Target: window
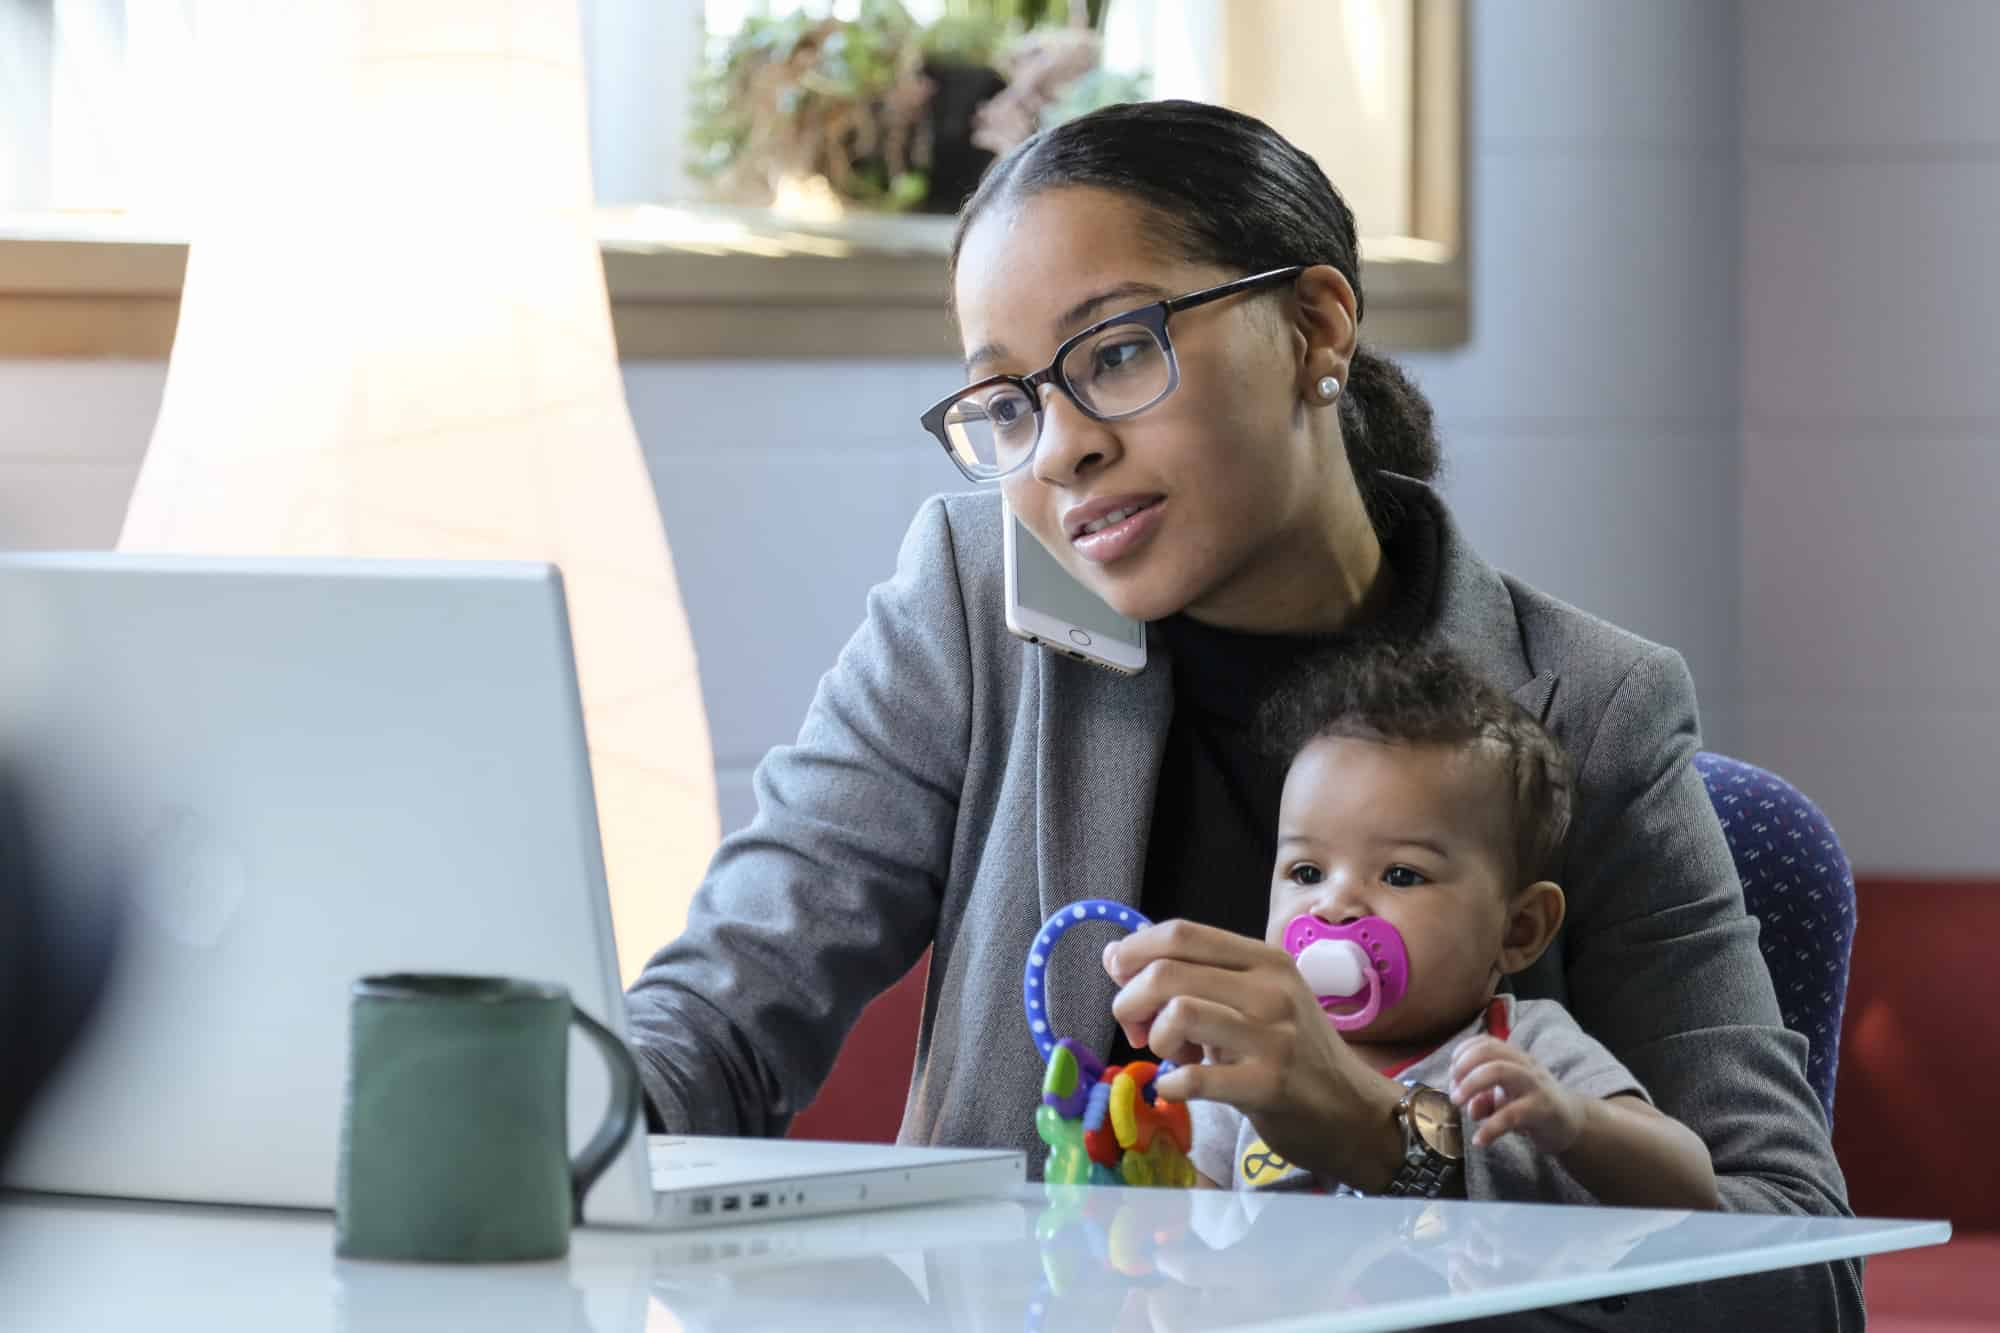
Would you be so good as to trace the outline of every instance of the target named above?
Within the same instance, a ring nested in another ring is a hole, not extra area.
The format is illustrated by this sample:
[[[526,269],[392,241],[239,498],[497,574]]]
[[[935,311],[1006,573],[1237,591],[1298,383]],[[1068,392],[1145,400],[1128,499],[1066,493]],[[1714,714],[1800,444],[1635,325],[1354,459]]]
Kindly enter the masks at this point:
[[[1103,22],[1107,65],[1149,74],[1155,95],[1218,101],[1267,119],[1330,167],[1370,237],[1424,237],[1418,138],[1425,102],[1428,12],[1443,8],[1426,0],[1112,0]],[[0,206],[13,211],[177,213],[185,204],[197,99],[186,95],[198,72],[200,0],[0,0],[0,123],[9,126],[0,163]],[[608,203],[659,202],[693,193],[679,168],[687,89],[707,38],[727,38],[750,16],[802,11],[847,16],[861,0],[583,0],[601,198]],[[944,14],[952,0],[903,0],[913,19],[926,23]]]
[[[193,172],[195,98],[187,94],[196,77],[196,0],[0,0],[0,125],[8,126],[0,159],[0,208],[18,212],[175,214],[186,207],[186,183]]]
[[[756,14],[857,12],[862,0],[577,0],[590,93],[592,157],[614,314],[627,355],[914,355],[955,350],[944,314],[941,254],[950,230],[945,218],[850,215],[827,231],[694,205],[696,190],[684,171],[691,87],[709,43]],[[0,0],[0,355],[160,355],[172,332],[194,186],[216,163],[204,130],[203,61],[224,58],[202,42],[241,0]],[[1148,73],[1154,95],[1217,100],[1265,118],[1319,158],[1354,206],[1361,227],[1372,336],[1386,346],[1445,346],[1465,337],[1466,265],[1462,242],[1464,0],[1107,0],[1101,21],[1107,67]],[[971,0],[903,0],[914,19],[927,22]]]
[[[1461,7],[1457,0],[1108,0],[1102,23],[1106,67],[1147,77],[1153,96],[1215,101],[1269,121],[1323,164],[1355,210],[1367,253],[1407,260],[1449,262],[1459,247],[1462,138]],[[704,0],[705,29],[712,40],[733,35],[748,17],[802,12],[852,18],[861,0]],[[959,0],[903,0],[913,19],[926,23],[955,8]],[[643,0],[595,0],[599,7]]]

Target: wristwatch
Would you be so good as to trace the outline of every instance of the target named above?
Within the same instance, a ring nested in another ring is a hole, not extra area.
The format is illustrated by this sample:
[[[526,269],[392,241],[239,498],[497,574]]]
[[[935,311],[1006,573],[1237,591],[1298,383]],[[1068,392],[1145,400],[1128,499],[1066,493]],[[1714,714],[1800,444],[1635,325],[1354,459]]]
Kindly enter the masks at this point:
[[[1462,1130],[1457,1109],[1444,1093],[1421,1084],[1412,1084],[1393,1112],[1403,1139],[1403,1163],[1384,1192],[1390,1196],[1437,1198],[1455,1189],[1462,1174],[1464,1154]]]

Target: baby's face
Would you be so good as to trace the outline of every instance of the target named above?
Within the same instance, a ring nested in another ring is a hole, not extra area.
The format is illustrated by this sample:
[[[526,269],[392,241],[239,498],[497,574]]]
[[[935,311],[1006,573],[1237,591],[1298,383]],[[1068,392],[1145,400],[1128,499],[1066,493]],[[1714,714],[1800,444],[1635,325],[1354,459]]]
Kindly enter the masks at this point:
[[[1311,913],[1334,925],[1373,915],[1393,923],[1407,946],[1411,979],[1404,999],[1348,1039],[1370,1044],[1442,1038],[1471,1017],[1492,993],[1512,897],[1510,800],[1501,764],[1477,747],[1395,745],[1345,738],[1321,738],[1308,745],[1290,767],[1282,798],[1266,942],[1281,948],[1286,927],[1298,914]]]

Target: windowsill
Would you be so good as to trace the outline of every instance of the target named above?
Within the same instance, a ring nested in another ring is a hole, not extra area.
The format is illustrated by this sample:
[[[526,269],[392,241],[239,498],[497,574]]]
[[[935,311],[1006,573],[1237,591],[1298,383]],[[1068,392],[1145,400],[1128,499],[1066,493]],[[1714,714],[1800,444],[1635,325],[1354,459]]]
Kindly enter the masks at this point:
[[[953,222],[947,217],[857,216],[826,224],[793,223],[765,213],[700,205],[602,210],[597,228],[622,359],[957,358],[960,348],[945,309],[945,263]],[[165,358],[171,346],[187,258],[182,237],[116,215],[0,217],[0,358]],[[1468,327],[1464,263],[1429,253],[1423,242],[1364,242],[1364,283],[1369,341],[1388,349],[1451,346],[1465,341]]]

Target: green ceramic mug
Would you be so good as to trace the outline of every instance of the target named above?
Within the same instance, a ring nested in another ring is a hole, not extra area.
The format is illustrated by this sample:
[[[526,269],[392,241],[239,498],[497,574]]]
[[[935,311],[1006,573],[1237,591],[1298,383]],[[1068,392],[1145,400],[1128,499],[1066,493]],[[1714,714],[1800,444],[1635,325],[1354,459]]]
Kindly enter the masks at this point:
[[[463,1262],[522,1261],[562,1257],[588,1188],[616,1158],[642,1113],[635,1059],[617,1037],[576,1008],[563,987],[502,978],[401,974],[362,978],[351,992],[351,1037],[337,1185],[336,1249],[342,1257]],[[612,1074],[611,1107],[574,1164],[567,1157],[568,1028],[573,1022],[603,1050]]]

